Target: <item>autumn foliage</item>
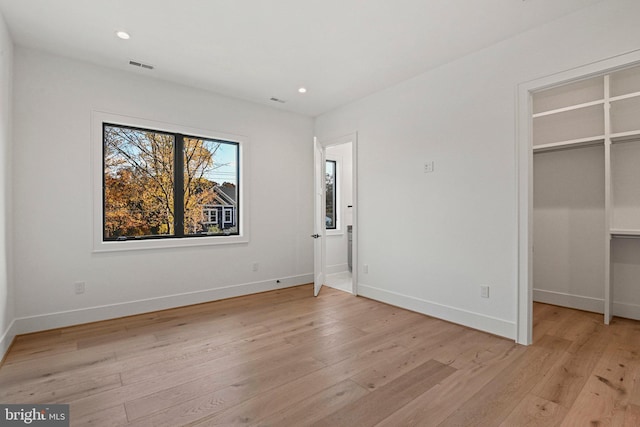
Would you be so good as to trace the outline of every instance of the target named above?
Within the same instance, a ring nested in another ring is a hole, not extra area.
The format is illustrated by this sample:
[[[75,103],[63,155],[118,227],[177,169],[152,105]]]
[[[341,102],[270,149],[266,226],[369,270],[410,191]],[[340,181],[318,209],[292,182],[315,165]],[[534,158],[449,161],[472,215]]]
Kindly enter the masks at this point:
[[[174,156],[175,138],[173,134],[141,130],[127,127],[104,125],[104,237],[110,238],[174,234]],[[216,196],[214,189],[218,184],[207,176],[223,165],[217,161],[216,154],[221,146],[221,142],[204,139],[183,137],[184,176],[183,180],[184,198],[184,234],[193,234],[203,231],[203,205],[213,202]],[[225,182],[226,186],[233,185]]]

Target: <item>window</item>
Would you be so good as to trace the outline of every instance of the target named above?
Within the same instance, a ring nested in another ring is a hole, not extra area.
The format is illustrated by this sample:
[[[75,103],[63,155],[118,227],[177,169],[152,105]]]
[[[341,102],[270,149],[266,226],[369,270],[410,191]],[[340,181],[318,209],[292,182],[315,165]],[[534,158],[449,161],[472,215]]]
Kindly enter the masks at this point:
[[[233,209],[228,208],[224,208],[224,220],[225,224],[232,223],[233,223],[234,219],[234,213]]]
[[[102,242],[216,236],[237,236],[241,234],[238,222],[240,205],[240,146],[238,142],[106,122],[102,122],[102,181],[103,185],[102,206]],[[224,222],[219,223],[219,218],[223,211]]]
[[[332,160],[327,160],[326,163],[325,184],[326,188],[326,212],[325,221],[326,229],[337,229],[337,220],[336,185],[337,181],[336,166],[336,161]]]
[[[218,223],[218,212],[216,208],[210,207],[208,206],[206,210],[205,208],[205,213],[206,217],[205,218],[207,222],[207,225],[217,225]]]

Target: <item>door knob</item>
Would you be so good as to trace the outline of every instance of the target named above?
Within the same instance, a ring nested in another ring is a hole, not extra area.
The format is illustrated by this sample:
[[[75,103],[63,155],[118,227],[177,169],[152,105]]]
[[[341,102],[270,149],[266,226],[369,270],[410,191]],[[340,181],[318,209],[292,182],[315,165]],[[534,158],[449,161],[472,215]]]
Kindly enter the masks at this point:
[[[312,234],[311,237],[315,239],[319,238],[321,236],[318,234]]]

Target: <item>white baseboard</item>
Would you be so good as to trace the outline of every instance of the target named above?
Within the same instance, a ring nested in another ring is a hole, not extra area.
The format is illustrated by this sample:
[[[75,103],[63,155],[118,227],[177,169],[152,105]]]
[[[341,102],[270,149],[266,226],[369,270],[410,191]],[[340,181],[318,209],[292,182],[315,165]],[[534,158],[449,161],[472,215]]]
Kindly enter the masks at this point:
[[[362,284],[358,284],[357,290],[359,295],[406,309],[458,324],[515,340],[516,336],[516,326],[515,322],[500,319],[469,311],[432,302],[418,298],[397,293]]]
[[[545,290],[533,289],[533,300],[539,302],[577,309],[587,311],[604,314],[604,300],[601,299],[574,295]],[[613,308],[613,316],[621,317],[636,320],[640,320],[640,305],[618,302],[614,301]]]
[[[640,305],[624,303],[614,301],[613,308],[613,315],[616,316],[631,319],[640,320]]]
[[[16,323],[14,319],[9,325],[0,338],[0,361],[3,359],[17,334],[16,331]]]
[[[262,292],[296,286],[313,282],[313,273],[289,277],[237,285],[219,288],[127,302],[45,314],[14,319],[14,335],[46,330],[144,313],[173,308]]]
[[[345,264],[341,264],[326,266],[326,273],[327,275],[340,273],[349,271],[348,270],[348,263],[343,263]]]
[[[539,289],[533,289],[533,301],[545,303],[581,310],[604,314],[604,300],[602,299],[575,295]]]

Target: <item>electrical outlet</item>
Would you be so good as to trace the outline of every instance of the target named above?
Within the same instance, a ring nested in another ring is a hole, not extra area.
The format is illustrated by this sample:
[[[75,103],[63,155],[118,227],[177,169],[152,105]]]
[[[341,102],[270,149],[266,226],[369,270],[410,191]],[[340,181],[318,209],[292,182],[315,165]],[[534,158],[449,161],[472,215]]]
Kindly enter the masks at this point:
[[[75,294],[83,294],[85,291],[85,282],[81,281],[77,282],[75,282],[74,285]]]
[[[483,298],[489,298],[489,286],[483,285],[481,286],[480,287],[480,296]]]
[[[369,272],[369,268],[368,264],[364,264],[363,267],[363,271],[364,273],[368,273]]]
[[[258,271],[259,267],[259,263],[258,262],[254,262],[251,267],[254,272]]]

